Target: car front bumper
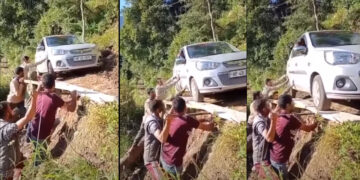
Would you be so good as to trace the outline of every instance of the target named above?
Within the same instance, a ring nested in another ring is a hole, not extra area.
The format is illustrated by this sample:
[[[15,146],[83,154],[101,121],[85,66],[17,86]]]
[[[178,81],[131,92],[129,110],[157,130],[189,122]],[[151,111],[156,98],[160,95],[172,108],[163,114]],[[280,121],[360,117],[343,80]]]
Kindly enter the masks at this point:
[[[93,57],[89,60],[75,61],[74,62],[74,57],[76,57],[76,56],[72,56],[70,55],[57,57],[55,60],[51,60],[52,65],[54,72],[64,72],[69,71],[82,69],[96,67],[100,66],[103,63],[99,62],[99,57],[96,55],[92,54],[89,56]],[[59,66],[58,67],[57,62],[62,61],[61,66]],[[77,56],[82,56],[83,55],[79,55]]]
[[[210,71],[203,73],[199,73],[195,80],[197,83],[197,85],[201,94],[207,94],[218,93],[237,89],[246,88],[246,84],[247,80],[246,77],[246,73],[245,71],[245,75],[238,77],[230,78],[228,73],[233,71],[240,70],[245,70],[246,72],[246,67],[242,67],[244,68],[231,69],[227,69],[219,72],[220,71]],[[216,83],[216,86],[206,86],[204,81],[207,79],[210,79]]]

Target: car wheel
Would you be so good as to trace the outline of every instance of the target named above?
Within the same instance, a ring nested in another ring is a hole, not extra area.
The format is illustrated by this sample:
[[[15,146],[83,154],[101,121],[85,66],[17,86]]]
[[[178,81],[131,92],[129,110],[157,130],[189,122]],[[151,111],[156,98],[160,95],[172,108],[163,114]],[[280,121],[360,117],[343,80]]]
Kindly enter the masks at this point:
[[[47,63],[47,65],[48,73],[51,74],[55,74],[52,66],[49,60]]]
[[[292,98],[295,98],[297,93],[297,90],[296,90],[292,88],[290,90],[290,96],[291,94]]]
[[[317,76],[314,77],[312,84],[312,98],[314,103],[318,110],[327,110],[330,108],[331,102],[329,99],[327,99],[326,95],[321,78],[318,74]]]
[[[181,86],[181,84],[179,80],[175,85],[175,89],[176,93],[177,94],[183,90]]]
[[[201,95],[196,84],[195,80],[192,77],[191,82],[191,90],[192,96],[194,101],[198,102],[202,102],[204,98],[202,94]]]

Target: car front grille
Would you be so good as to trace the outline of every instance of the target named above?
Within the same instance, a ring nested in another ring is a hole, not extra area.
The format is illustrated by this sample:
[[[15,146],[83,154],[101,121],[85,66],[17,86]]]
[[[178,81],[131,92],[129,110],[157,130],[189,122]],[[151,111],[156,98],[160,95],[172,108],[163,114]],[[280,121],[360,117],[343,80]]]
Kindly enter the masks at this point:
[[[78,61],[74,61],[74,59],[73,61],[74,57],[68,58],[66,60],[69,66],[84,66],[91,65],[96,63],[96,56],[92,56],[92,59],[88,60]]]
[[[89,53],[93,50],[89,48],[84,48],[86,49],[80,49],[70,50],[70,53],[73,54],[82,54]]]
[[[244,76],[233,78],[229,78],[229,77],[228,73],[221,73],[223,74],[218,74],[218,76],[220,80],[223,85],[234,85],[239,84],[237,85],[243,84],[245,83],[246,85],[246,80],[247,80],[246,76]]]
[[[240,59],[242,60],[234,60],[223,62],[223,64],[226,68],[235,67],[241,67],[246,66],[246,60],[244,59]]]

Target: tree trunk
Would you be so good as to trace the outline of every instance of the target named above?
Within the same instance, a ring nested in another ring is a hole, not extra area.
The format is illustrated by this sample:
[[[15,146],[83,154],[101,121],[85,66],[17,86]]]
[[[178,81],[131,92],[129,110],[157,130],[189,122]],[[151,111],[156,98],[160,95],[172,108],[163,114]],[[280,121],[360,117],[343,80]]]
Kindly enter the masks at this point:
[[[207,0],[208,8],[210,19],[212,32],[213,40],[216,41],[218,40],[216,40],[215,27],[214,26],[212,13],[211,8],[210,0]]]
[[[85,42],[84,38],[85,30],[85,26],[84,15],[83,4],[83,0],[80,1],[80,5],[82,20],[82,42]]]
[[[318,32],[319,30],[319,25],[317,13],[317,8],[316,7],[315,0],[312,0],[313,8],[315,18],[316,28]]]

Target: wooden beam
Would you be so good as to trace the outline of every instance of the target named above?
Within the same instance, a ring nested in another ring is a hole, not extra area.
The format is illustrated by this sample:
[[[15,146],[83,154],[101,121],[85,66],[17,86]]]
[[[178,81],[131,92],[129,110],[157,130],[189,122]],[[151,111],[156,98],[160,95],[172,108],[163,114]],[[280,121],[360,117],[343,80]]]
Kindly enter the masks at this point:
[[[212,114],[217,114],[220,118],[238,123],[246,121],[246,112],[242,112],[224,107],[208,103],[198,102],[187,100],[185,99],[187,107],[190,108],[204,110]],[[171,106],[171,101],[169,101],[165,100],[164,103]]]
[[[293,101],[294,101],[294,105],[296,108],[305,109],[306,109],[316,114],[318,114],[324,118],[325,119],[336,122],[340,123],[348,121],[360,121],[360,116],[344,112],[336,111],[318,111],[314,104],[311,101],[302,99],[294,98]],[[272,100],[272,104],[273,103],[277,104],[277,100]]]
[[[86,97],[95,102],[101,104],[111,102],[118,102],[118,97],[114,96],[107,95],[93,90],[84,88],[79,86],[74,85],[61,81],[55,81],[55,88],[60,90],[71,91],[75,90],[81,97]],[[26,80],[25,79],[25,83],[38,85],[39,83],[38,81]]]

